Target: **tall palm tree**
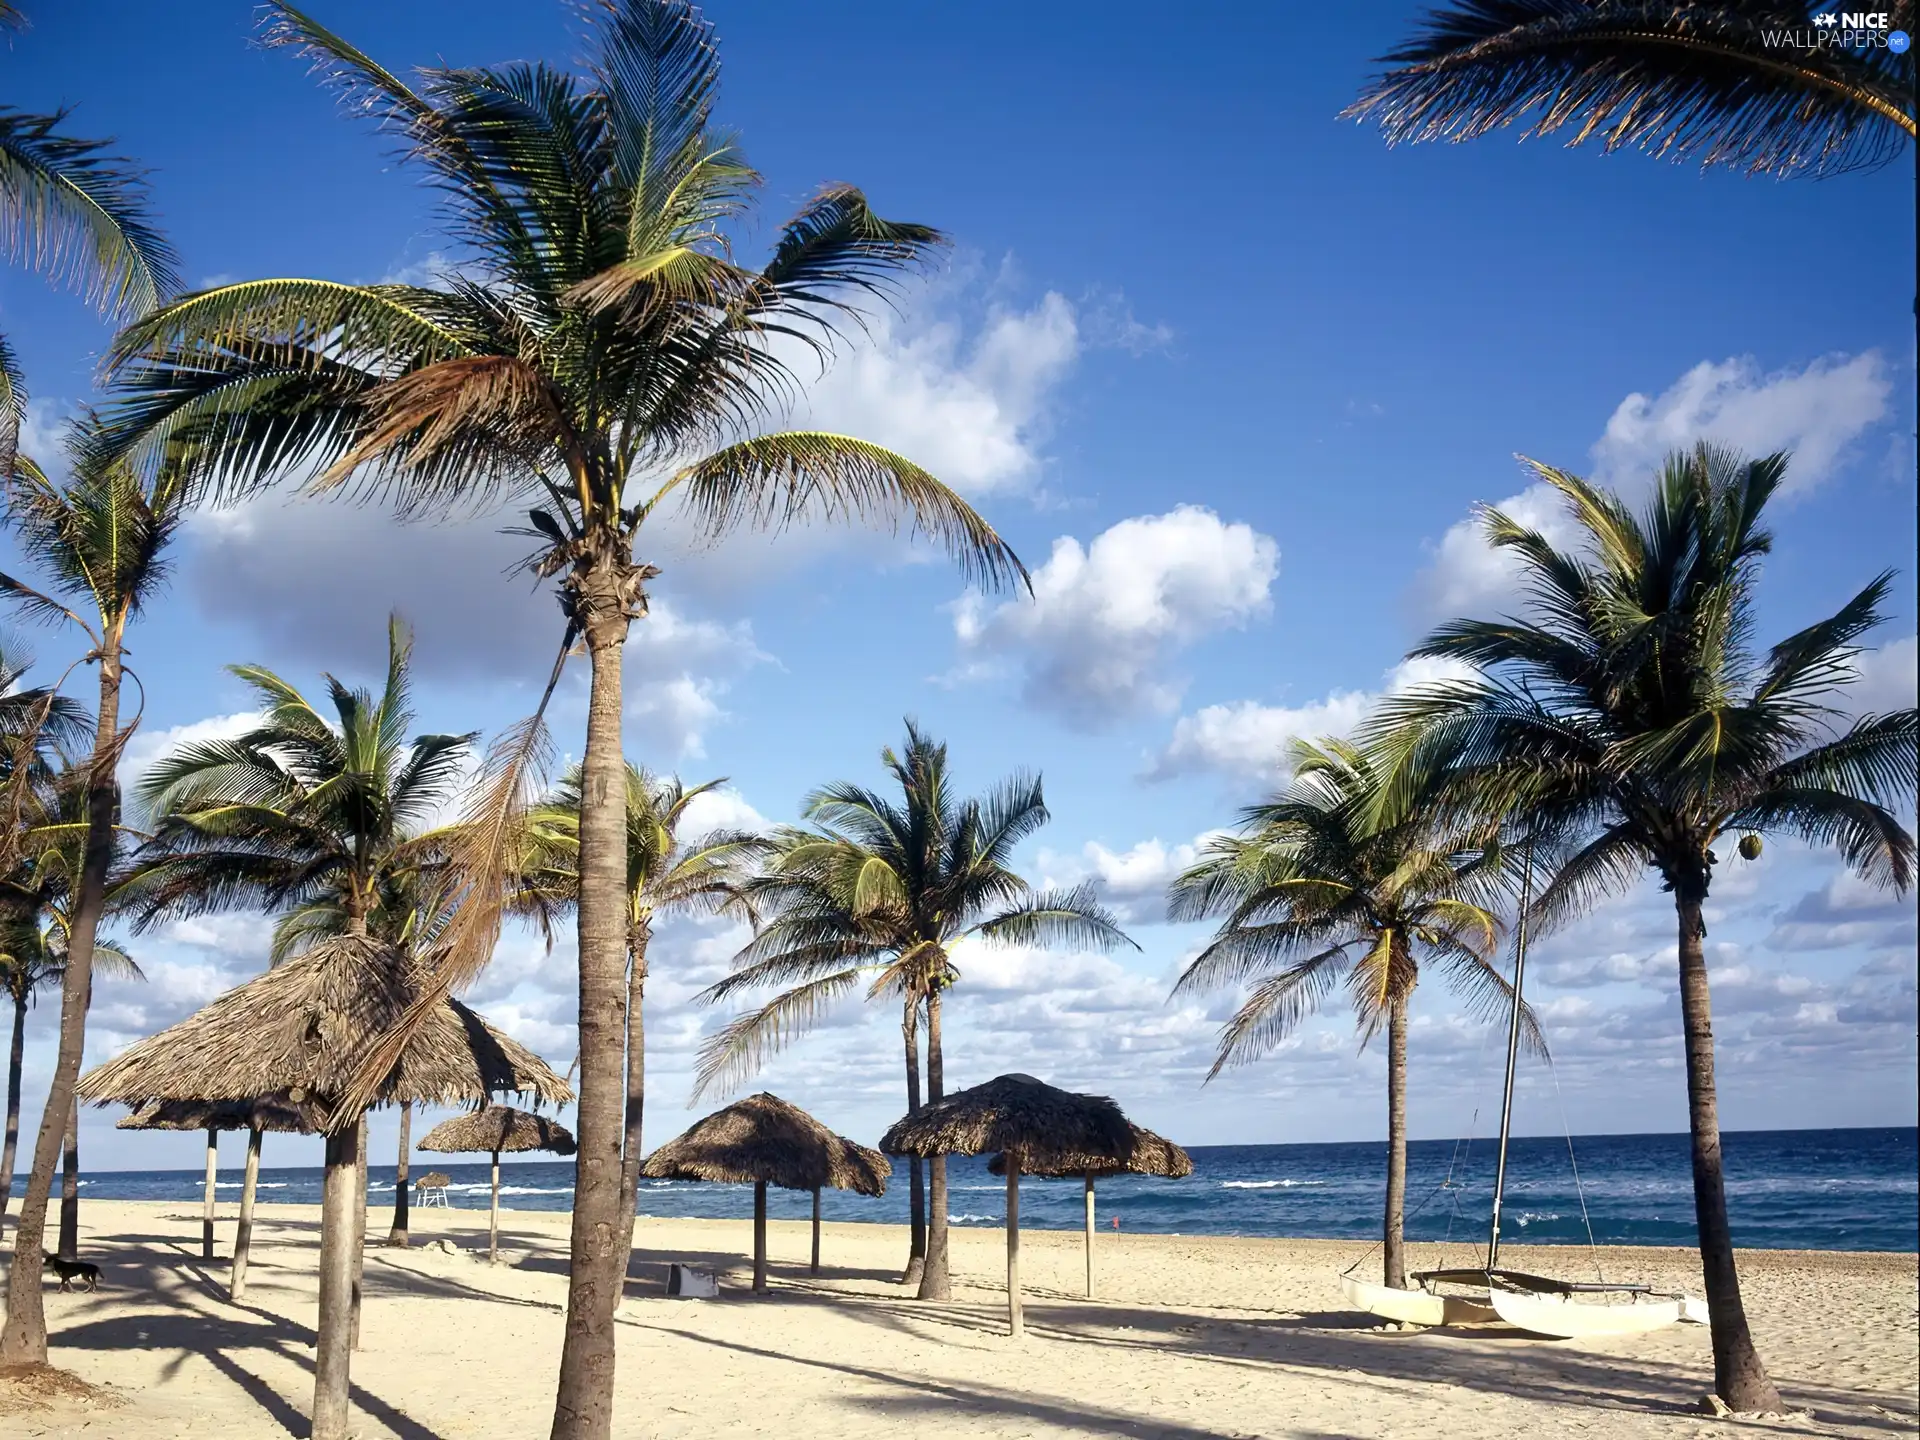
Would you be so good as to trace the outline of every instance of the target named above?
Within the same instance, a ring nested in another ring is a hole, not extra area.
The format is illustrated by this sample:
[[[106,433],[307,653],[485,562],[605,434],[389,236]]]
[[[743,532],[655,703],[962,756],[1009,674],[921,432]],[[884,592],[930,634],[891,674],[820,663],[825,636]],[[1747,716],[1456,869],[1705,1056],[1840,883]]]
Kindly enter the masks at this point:
[[[654,921],[678,913],[714,913],[744,907],[738,881],[742,860],[761,846],[760,836],[722,829],[683,839],[680,831],[693,800],[726,782],[721,778],[686,788],[677,777],[658,777],[630,764],[626,768],[626,1106],[624,1120],[622,1185],[629,1207],[637,1208],[645,1092],[643,1006]],[[583,774],[577,766],[530,811],[525,828],[526,851],[519,870],[515,909],[546,922],[555,915],[578,910]]]
[[[0,573],[0,594],[33,619],[75,627],[90,645],[85,659],[100,669],[91,750],[84,773],[86,833],[66,937],[59,1044],[15,1241],[15,1274],[36,1273],[52,1179],[82,1057],[95,946],[119,836],[119,791],[116,772],[122,749],[139,721],[120,723],[124,639],[129,625],[155,595],[166,574],[165,552],[183,518],[176,470],[163,463],[144,473],[103,453],[91,423],[81,422],[70,434],[71,479],[58,484],[23,455],[0,478],[0,500],[18,552],[45,575],[44,587]],[[0,1363],[45,1363],[47,1341],[41,1286],[13,1285],[8,1288],[6,1322],[0,1329]]]
[[[771,1001],[740,1016],[709,1038],[701,1052],[698,1087],[737,1082],[817,1020],[831,1004],[865,982],[869,999],[884,996],[926,1016],[928,1098],[944,1096],[943,996],[962,977],[952,953],[963,940],[1008,944],[1068,944],[1108,949],[1133,943],[1094,900],[1090,884],[1060,892],[1039,892],[1009,867],[1014,849],[1049,819],[1039,776],[1014,775],[981,798],[959,798],[950,784],[946,748],[909,721],[903,750],[883,749],[882,761],[901,791],[898,802],[860,785],[839,781],[812,794],[804,808],[812,829],[789,829],[773,838],[764,871],[744,885],[749,902],[766,916],[754,939],[736,956],[734,972],[699,997],[710,1003],[756,989],[783,987]],[[929,1220],[919,1296],[945,1299],[949,1294],[945,1162],[929,1161]],[[918,1062],[909,1042],[909,1107],[917,1105]]]
[[[1404,1230],[1408,1008],[1424,962],[1488,1017],[1510,1010],[1512,987],[1491,961],[1499,927],[1490,906],[1499,886],[1500,852],[1490,835],[1440,828],[1416,808],[1382,823],[1375,813],[1380,776],[1372,756],[1347,741],[1295,744],[1290,784],[1277,798],[1244,810],[1242,833],[1212,838],[1199,861],[1169,887],[1169,918],[1179,922],[1221,917],[1216,935],[1180,976],[1172,993],[1251,985],[1246,1000],[1223,1028],[1209,1081],[1228,1067],[1258,1059],[1287,1039],[1343,981],[1364,1048],[1385,1024],[1388,1044],[1388,1162],[1383,1229],[1384,1284],[1405,1287]],[[1545,1049],[1530,1009],[1522,1008],[1523,1033],[1538,1052]]]
[[[1385,705],[1377,728],[1394,773],[1385,791],[1397,801],[1418,794],[1469,815],[1507,815],[1571,852],[1533,906],[1540,924],[1559,922],[1654,870],[1675,904],[1696,1212],[1719,1395],[1738,1412],[1780,1408],[1744,1315],[1726,1207],[1702,914],[1722,842],[1740,834],[1739,851],[1750,858],[1768,832],[1835,849],[1866,879],[1904,891],[1914,880],[1914,841],[1896,815],[1914,800],[1920,720],[1913,709],[1849,720],[1840,709],[1859,640],[1879,623],[1892,576],[1881,574],[1834,614],[1755,654],[1758,567],[1772,546],[1761,515],[1787,469],[1783,454],[1753,461],[1704,445],[1669,459],[1640,515],[1616,495],[1548,466],[1527,462],[1563,499],[1581,534],[1581,550],[1566,553],[1496,509],[1484,512],[1487,539],[1517,559],[1525,584],[1526,614],[1502,621],[1456,620],[1434,631],[1414,653],[1455,658],[1481,668],[1485,676],[1414,691]]]
[[[293,684],[261,665],[229,667],[257,695],[264,717],[240,737],[186,743],[159,759],[143,776],[136,792],[152,831],[127,902],[142,930],[166,918],[243,909],[278,910],[272,959],[277,962],[326,934],[367,934],[376,919],[398,939],[415,924],[419,898],[397,875],[409,862],[409,849],[458,787],[475,735],[425,734],[412,737],[411,634],[396,616],[389,622],[387,668],[379,693],[327,676],[328,713],[309,701]]]
[[[462,268],[430,288],[274,278],[216,288],[175,302],[124,330],[108,358],[121,394],[113,419],[123,447],[141,465],[177,443],[190,447],[203,491],[231,496],[292,479],[425,513],[541,497],[530,517],[534,574],[559,579],[567,641],[584,638],[591,678],[582,772],[578,1141],[568,1311],[552,1435],[603,1440],[610,1432],[622,1208],[626,951],[621,652],[658,570],[635,554],[648,519],[674,508],[710,537],[818,518],[900,523],[943,544],[971,575],[993,586],[1025,580],[1015,555],[968,504],[907,458],[849,436],[773,428],[800,387],[789,360],[823,357],[850,316],[940,243],[935,230],[882,220],[852,186],[824,188],[784,228],[764,267],[737,264],[732,243],[757,178],[713,116],[720,66],[710,27],[689,0],[593,0],[584,76],[539,63],[424,71],[412,86],[288,4],[270,2],[269,42],[297,50],[432,179]],[[494,931],[476,920],[453,937],[440,980],[458,984],[487,961]],[[513,861],[511,825],[479,825],[472,871],[497,875]],[[539,731],[528,725],[522,750],[502,761],[501,804],[517,801]],[[369,1075],[404,1038],[393,1036],[369,1060]]]
[[[1460,0],[1429,15],[1419,35],[1383,60],[1389,67],[1345,114],[1378,121],[1389,141],[1468,140],[1530,117],[1529,137],[1571,132],[1570,145],[1597,138],[1607,151],[1634,147],[1668,158],[1777,176],[1820,175],[1886,164],[1904,153],[1915,136],[1913,58],[1880,45],[1806,47],[1779,41],[1782,32],[1815,35],[1810,12],[1827,7],[1794,0]],[[1913,0],[1888,0],[1890,30],[1914,31]]]

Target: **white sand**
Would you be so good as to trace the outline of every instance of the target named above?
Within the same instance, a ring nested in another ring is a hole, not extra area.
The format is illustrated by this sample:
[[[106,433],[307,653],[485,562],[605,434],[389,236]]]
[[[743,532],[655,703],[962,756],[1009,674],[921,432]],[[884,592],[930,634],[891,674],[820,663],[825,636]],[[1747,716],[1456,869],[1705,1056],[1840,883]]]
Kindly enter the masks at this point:
[[[643,1221],[630,1298],[621,1312],[616,1436],[736,1435],[959,1436],[1359,1437],[1454,1434],[1477,1437],[1725,1435],[1732,1427],[1689,1413],[1710,1387],[1708,1331],[1691,1325],[1613,1342],[1552,1342],[1487,1331],[1382,1333],[1341,1310],[1332,1275],[1366,1248],[1349,1243],[1100,1235],[1101,1298],[1084,1300],[1079,1234],[1028,1231],[1023,1248],[1029,1334],[1022,1344],[1005,1338],[1001,1233],[954,1230],[955,1302],[923,1306],[894,1281],[906,1247],[899,1227],[829,1225],[819,1280],[806,1275],[806,1225],[772,1224],[773,1295],[745,1295],[750,1226],[742,1221]],[[225,1302],[226,1263],[200,1261],[198,1213],[177,1204],[90,1201],[84,1207],[83,1249],[106,1273],[98,1294],[47,1294],[55,1361],[120,1402],[96,1407],[69,1400],[0,1417],[4,1436],[85,1435],[92,1440],[303,1435],[310,1396],[318,1214],[314,1207],[262,1206],[246,1306]],[[369,1249],[363,1347],[353,1360],[359,1436],[427,1440],[545,1435],[562,1331],[566,1215],[515,1211],[504,1222],[516,1265],[493,1267],[465,1255]],[[1794,1435],[1912,1434],[1920,1372],[1915,1256],[1754,1252],[1741,1257],[1748,1305],[1762,1350],[1790,1405],[1812,1415],[1759,1427]],[[1603,1250],[1607,1272],[1698,1290],[1698,1268],[1679,1250]],[[675,1258],[718,1267],[725,1287],[720,1301],[674,1301],[662,1296],[663,1262]],[[484,1246],[484,1211],[415,1211],[415,1244],[441,1236]],[[1585,1251],[1511,1249],[1511,1263],[1552,1270],[1591,1263]],[[233,1241],[232,1206],[222,1206],[221,1256]],[[386,1213],[373,1213],[370,1238],[385,1236]]]

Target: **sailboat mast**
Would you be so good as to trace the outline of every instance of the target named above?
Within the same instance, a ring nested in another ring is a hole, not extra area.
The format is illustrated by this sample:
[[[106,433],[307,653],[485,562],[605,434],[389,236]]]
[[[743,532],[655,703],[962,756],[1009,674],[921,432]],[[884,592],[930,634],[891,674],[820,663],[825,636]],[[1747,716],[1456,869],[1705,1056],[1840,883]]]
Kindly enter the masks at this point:
[[[1533,857],[1533,838],[1528,838],[1521,904],[1517,919],[1515,960],[1512,984],[1512,996],[1495,1180],[1492,1201],[1490,1235],[1486,1267],[1490,1271],[1497,1267],[1500,1241],[1500,1221],[1506,1174],[1515,1085],[1516,1065],[1521,1030],[1522,994],[1527,941],[1527,915],[1530,904]]]

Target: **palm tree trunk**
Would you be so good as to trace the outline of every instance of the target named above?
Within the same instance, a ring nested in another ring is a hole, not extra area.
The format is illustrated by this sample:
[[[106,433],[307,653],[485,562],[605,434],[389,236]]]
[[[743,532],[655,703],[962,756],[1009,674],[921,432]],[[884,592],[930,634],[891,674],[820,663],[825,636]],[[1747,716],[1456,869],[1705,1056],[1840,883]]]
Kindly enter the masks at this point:
[[[15,996],[8,1068],[4,1143],[0,1145],[0,1230],[4,1229],[4,1220],[9,1207],[18,1146],[25,1025],[27,1006],[25,995]]]
[[[217,1148],[217,1131],[210,1127],[206,1131],[206,1148],[203,1205],[203,1228],[202,1243],[203,1259],[212,1260],[215,1253],[216,1196],[218,1153]]]
[[[579,1073],[578,1127],[566,1321],[551,1440],[610,1440],[615,1363],[614,1317],[631,1243],[633,1200],[623,1189],[625,991],[627,978],[625,761],[622,750],[622,650],[628,626],[624,578],[612,559],[603,555],[578,577],[574,593],[589,652],[591,680],[582,780],[578,867]]]
[[[262,1130],[256,1126],[249,1128],[244,1177],[235,1246],[232,1258],[230,1280],[230,1300],[238,1303],[244,1296],[263,1136]]]
[[[352,1264],[350,1338],[351,1349],[358,1350],[361,1346],[361,1334],[364,1288],[364,1264],[370,1152],[368,1122],[363,1114],[359,1123],[356,1142],[354,1204],[352,1216],[351,1260]]]
[[[1709,1310],[1716,1392],[1735,1412],[1780,1411],[1781,1400],[1754,1346],[1742,1301],[1727,1211],[1718,1118],[1709,986],[1704,956],[1701,898],[1685,895],[1676,887],[1680,984],[1687,1071],[1693,1182],[1704,1285]]]
[[[114,847],[119,797],[116,773],[121,738],[118,724],[121,672],[118,634],[110,633],[99,651],[100,691],[95,740],[88,772],[87,830],[81,876],[75,900],[62,983],[60,1030],[53,1078],[43,1111],[21,1215],[14,1237],[13,1276],[37,1278],[41,1272],[46,1216],[56,1162],[72,1105],[84,1048],[87,1004],[90,997],[93,954]],[[0,1364],[46,1363],[47,1339],[42,1284],[17,1282],[7,1287],[5,1326],[0,1329]]]
[[[924,1271],[917,1298],[924,1300],[945,1300],[951,1297],[948,1244],[948,1202],[946,1160],[943,1155],[929,1158],[927,1249]],[[928,1104],[938,1102],[944,1095],[944,1080],[941,1023],[941,994],[936,988],[927,997],[928,1041],[927,1060]]]
[[[909,1259],[902,1279],[905,1284],[919,1285],[924,1272],[927,1239],[926,1226],[926,1203],[923,1162],[919,1156],[910,1159],[909,1178],[910,1204],[910,1248]],[[918,1036],[918,996],[909,998],[904,1007],[902,1025],[906,1065],[907,1115],[916,1114],[921,1105],[921,1093]]]
[[[78,1144],[78,1100],[70,1106],[63,1146],[62,1167],[62,1190],[58,1245],[59,1257],[70,1262],[77,1259],[79,1161]]]
[[[387,1243],[390,1247],[405,1248],[409,1246],[410,1201],[409,1186],[412,1104],[407,1101],[401,1108],[398,1145],[396,1189],[393,1220]]]
[[[767,1280],[767,1182],[758,1180],[755,1184],[753,1221],[754,1243],[752,1291],[763,1294],[768,1289]]]
[[[1404,1219],[1406,1179],[1407,998],[1402,994],[1389,1002],[1388,1066],[1389,1151],[1383,1228],[1384,1284],[1391,1288],[1405,1288]]]
[[[630,1271],[639,1200],[638,1189],[643,1152],[643,1129],[645,1092],[644,993],[647,970],[647,944],[650,937],[650,927],[636,927],[629,941],[626,1026],[626,1092],[622,1149],[621,1185],[627,1212],[627,1244],[623,1252],[619,1291],[624,1295],[626,1275]]]
[[[356,1235],[352,1210],[360,1192],[357,1171],[359,1126],[352,1125],[326,1137],[321,1236],[319,1313],[317,1326],[311,1440],[347,1440],[349,1429],[354,1273],[351,1250]]]

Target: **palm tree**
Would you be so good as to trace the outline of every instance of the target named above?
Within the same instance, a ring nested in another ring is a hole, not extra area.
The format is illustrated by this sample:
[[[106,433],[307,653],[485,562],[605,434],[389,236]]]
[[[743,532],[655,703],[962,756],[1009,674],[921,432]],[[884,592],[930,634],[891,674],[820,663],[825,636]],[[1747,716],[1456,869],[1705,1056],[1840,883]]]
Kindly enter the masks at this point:
[[[1882,45],[1806,47],[1777,43],[1782,31],[1812,32],[1809,4],[1777,0],[1460,0],[1430,15],[1419,36],[1383,60],[1389,67],[1345,114],[1378,121],[1389,141],[1468,140],[1532,116],[1529,137],[1572,131],[1573,146],[1597,137],[1607,151],[1636,147],[1667,158],[1735,167],[1757,174],[1818,176],[1887,164],[1905,152],[1915,133],[1912,59]],[[1889,0],[1890,29],[1914,30],[1913,0]]]
[[[760,848],[760,837],[722,829],[683,841],[679,832],[692,801],[726,782],[722,778],[685,788],[677,777],[656,777],[630,764],[626,768],[627,877],[626,1106],[624,1122],[622,1187],[629,1207],[637,1209],[645,1091],[643,1010],[649,946],[655,920],[677,913],[714,913],[743,907],[737,879],[741,859]],[[515,909],[546,923],[555,915],[578,909],[583,775],[575,766],[554,791],[535,804],[525,823],[526,853],[520,865]]]
[[[1719,1394],[1737,1412],[1778,1409],[1778,1397],[1754,1346],[1743,1307],[1726,1210],[1702,915],[1721,842],[1734,834],[1749,859],[1769,832],[1837,848],[1850,867],[1868,879],[1903,891],[1914,879],[1914,842],[1895,814],[1913,801],[1920,720],[1913,709],[1849,720],[1835,706],[1853,678],[1857,641],[1880,622],[1892,576],[1881,574],[1838,611],[1756,655],[1752,650],[1759,565],[1772,546],[1761,515],[1787,469],[1783,454],[1753,461],[1704,445],[1669,458],[1641,515],[1612,493],[1545,465],[1527,463],[1560,494],[1580,530],[1584,548],[1568,554],[1495,509],[1484,512],[1488,541],[1517,558],[1526,587],[1526,616],[1502,621],[1456,620],[1436,630],[1414,653],[1454,658],[1482,668],[1485,676],[1417,690],[1386,704],[1376,727],[1394,772],[1385,792],[1397,803],[1414,794],[1469,815],[1503,814],[1570,850],[1532,909],[1542,925],[1564,920],[1654,869],[1674,898],[1697,1219]]]
[[[74,426],[69,447],[74,477],[56,484],[29,458],[21,455],[0,478],[0,498],[19,553],[40,568],[48,583],[44,589],[0,573],[0,592],[33,619],[76,627],[88,642],[87,662],[99,665],[99,686],[90,757],[85,768],[85,838],[73,887],[63,975],[60,1032],[53,1080],[42,1119],[15,1241],[15,1274],[37,1273],[54,1168],[83,1053],[95,947],[119,837],[119,789],[115,772],[124,746],[139,720],[121,726],[122,651],[127,628],[155,594],[166,574],[165,551],[182,519],[176,470],[162,463],[146,479],[132,467],[102,454],[90,423]],[[41,1286],[15,1284],[8,1289],[6,1323],[0,1330],[0,1363],[44,1363],[47,1343]]]
[[[1425,959],[1475,1008],[1489,1016],[1510,1011],[1512,988],[1490,960],[1499,928],[1488,905],[1499,885],[1500,851],[1490,835],[1436,828],[1417,808],[1381,823],[1374,814],[1380,777],[1373,757],[1347,741],[1295,744],[1290,784],[1276,799],[1244,810],[1242,833],[1210,839],[1200,860],[1169,888],[1169,919],[1185,922],[1221,916],[1220,929],[1177,980],[1173,994],[1251,984],[1247,999],[1223,1028],[1209,1082],[1227,1067],[1255,1060],[1280,1045],[1344,981],[1364,1048],[1385,1024],[1388,1043],[1388,1163],[1383,1234],[1384,1284],[1405,1288],[1404,1232],[1408,1007]],[[1540,1054],[1545,1048],[1530,1010],[1522,1007],[1523,1034]]]
[[[125,329],[107,359],[120,387],[113,418],[121,449],[145,465],[176,443],[190,448],[202,491],[230,496],[300,477],[419,515],[542,496],[530,517],[534,574],[559,578],[566,635],[584,639],[592,674],[582,768],[578,1141],[568,1311],[553,1436],[604,1439],[610,1427],[622,1209],[626,952],[621,649],[658,570],[635,555],[646,522],[672,504],[708,537],[819,518],[900,523],[943,544],[972,576],[992,586],[1024,581],[1025,571],[998,535],[961,498],[907,458],[846,435],[771,429],[800,389],[789,359],[825,357],[848,317],[939,245],[935,230],[881,219],[852,186],[822,189],[783,230],[764,267],[736,264],[731,241],[757,178],[712,116],[720,67],[710,28],[690,0],[596,0],[584,78],[544,64],[426,70],[413,87],[286,3],[270,4],[269,42],[298,50],[432,178],[463,267],[432,288],[276,278],[214,288],[168,306]],[[457,985],[486,963],[495,931],[474,918],[453,938],[438,981]],[[515,854],[511,825],[476,826],[475,874],[503,873]],[[502,806],[517,801],[539,730],[526,726],[523,749],[503,759]],[[394,1035],[369,1060],[369,1075],[405,1039]]]
[[[899,803],[857,784],[837,782],[810,795],[804,812],[814,829],[789,829],[772,838],[764,871],[743,885],[749,903],[767,915],[755,938],[736,956],[734,972],[698,997],[712,1003],[750,990],[783,987],[770,1002],[731,1021],[702,1046],[697,1090],[742,1079],[865,980],[868,997],[900,1001],[907,1019],[909,1109],[918,1107],[918,1065],[912,1020],[922,1009],[926,1016],[928,1101],[944,1096],[943,995],[962,977],[952,953],[963,940],[1008,944],[1071,944],[1106,949],[1133,944],[1086,886],[1041,893],[1008,867],[1014,849],[1049,819],[1039,776],[1014,775],[981,799],[956,797],[949,780],[946,749],[908,720],[905,748],[882,750],[882,761],[900,788]],[[945,1162],[929,1161],[929,1217],[920,1298],[949,1297]]]
[[[254,728],[236,738],[191,742],[162,757],[143,775],[136,793],[153,831],[130,889],[129,907],[143,930],[166,918],[243,909],[278,911],[272,957],[276,963],[328,934],[368,934],[377,922],[387,938],[401,939],[415,923],[421,899],[398,879],[430,822],[458,787],[475,735],[423,734],[411,739],[411,634],[398,616],[389,621],[387,666],[382,690],[354,689],[327,675],[328,714],[263,665],[229,667],[258,697],[264,716]]]

